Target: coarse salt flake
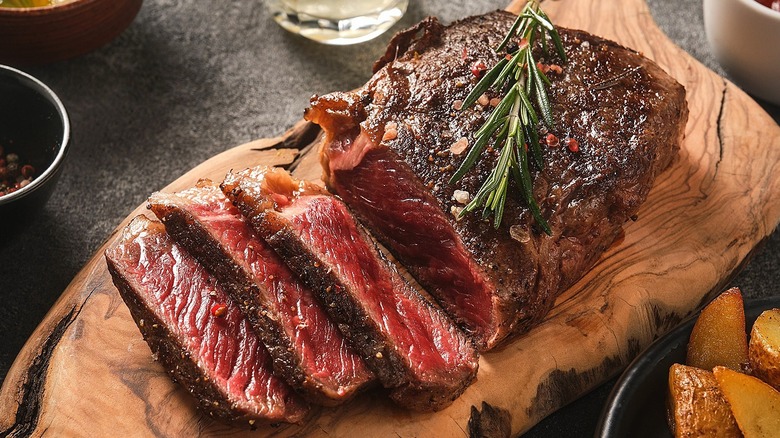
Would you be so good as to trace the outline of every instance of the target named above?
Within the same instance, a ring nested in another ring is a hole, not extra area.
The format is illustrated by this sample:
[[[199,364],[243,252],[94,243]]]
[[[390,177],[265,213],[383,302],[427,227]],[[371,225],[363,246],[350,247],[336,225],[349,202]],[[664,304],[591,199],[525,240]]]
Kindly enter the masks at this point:
[[[382,141],[387,141],[392,140],[397,138],[398,133],[397,128],[398,126],[396,122],[390,122],[385,125],[385,131],[382,138]]]
[[[452,206],[450,210],[451,214],[456,217],[457,220],[461,220],[460,215],[463,210],[463,207],[453,206]]]
[[[470,199],[470,193],[467,191],[459,190],[455,190],[452,197],[455,201],[459,203],[464,205],[468,203]]]
[[[459,155],[463,153],[468,147],[468,139],[465,137],[461,137],[454,143],[450,147],[450,152],[454,155]]]

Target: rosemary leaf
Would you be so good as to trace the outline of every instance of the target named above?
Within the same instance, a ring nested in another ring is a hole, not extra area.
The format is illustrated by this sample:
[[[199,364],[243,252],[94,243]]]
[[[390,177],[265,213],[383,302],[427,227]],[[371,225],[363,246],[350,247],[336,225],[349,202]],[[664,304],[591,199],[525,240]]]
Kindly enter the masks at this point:
[[[533,196],[533,191],[529,168],[528,165],[527,155],[523,149],[520,149],[518,158],[519,166],[519,170],[515,176],[526,197],[530,201],[528,206],[538,225],[543,229],[546,234],[551,235],[552,233],[550,228],[547,222],[542,215],[540,209]]]
[[[518,89],[520,96],[523,101],[523,107],[529,115],[531,119],[532,125],[534,126],[538,125],[539,121],[536,112],[533,107],[528,96],[522,88]]]
[[[537,130],[530,127],[525,127],[527,130],[526,135],[528,139],[528,144],[532,145],[530,147],[534,163],[538,169],[542,169],[543,165],[543,157],[538,134]]]
[[[525,14],[523,14],[518,16],[510,28],[510,29],[502,41],[499,45],[495,50],[497,52],[501,52],[506,46],[511,39],[511,38],[515,33],[520,25],[522,24],[523,20]]]
[[[449,182],[452,184],[458,180],[475,164],[491,137],[492,132],[488,135],[484,135],[478,138],[474,146],[472,146],[463,162],[451,178]]]
[[[543,169],[543,157],[538,130],[541,122],[552,128],[553,123],[552,112],[547,90],[551,83],[534,59],[533,48],[539,45],[543,53],[548,53],[550,46],[548,37],[563,63],[567,60],[560,36],[547,15],[539,6],[538,0],[530,0],[511,26],[509,31],[495,50],[500,59],[476,84],[464,101],[462,109],[470,108],[489,88],[504,94],[501,100],[474,135],[476,140],[459,167],[450,179],[450,183],[455,183],[474,167],[484,152],[489,141],[493,139],[492,150],[499,151],[498,158],[486,179],[471,200],[461,211],[460,217],[482,207],[482,217],[494,216],[493,224],[497,229],[502,221],[511,180],[517,186],[537,225],[549,235],[551,231],[533,195],[533,183],[530,171],[530,160],[539,169]],[[509,54],[502,54],[514,37],[520,41],[516,51]]]
[[[527,9],[528,14],[532,16],[539,24],[549,31],[553,31],[554,27],[549,20],[544,17],[547,15],[538,14],[532,7]]]
[[[550,105],[546,92],[545,83],[540,77],[541,72],[535,67],[535,63],[531,53],[529,50],[527,60],[529,66],[533,64],[535,68],[529,68],[530,80],[533,82],[534,94],[536,98],[538,106],[542,114],[542,117],[548,127],[552,127],[553,123]]]

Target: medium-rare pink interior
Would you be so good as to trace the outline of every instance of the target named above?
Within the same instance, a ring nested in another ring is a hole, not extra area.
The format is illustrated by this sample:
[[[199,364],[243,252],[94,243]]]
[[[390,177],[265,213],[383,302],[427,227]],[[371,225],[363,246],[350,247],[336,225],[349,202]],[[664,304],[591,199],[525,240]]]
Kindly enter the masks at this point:
[[[376,374],[384,386],[392,388],[391,397],[404,406],[420,410],[437,410],[446,406],[469,385],[476,375],[478,355],[471,342],[440,309],[431,304],[402,277],[395,267],[384,258],[364,230],[360,227],[343,202],[315,187],[308,190],[303,182],[297,183],[284,171],[278,169],[256,168],[229,174],[222,185],[223,189],[250,221],[258,232],[282,257],[297,274],[312,287],[330,314]]]
[[[253,232],[239,212],[216,186],[204,182],[197,187],[174,194],[155,193],[150,200],[151,209],[163,219],[170,231],[170,211],[177,211],[196,223],[187,230],[171,231],[176,236],[182,233],[194,233],[196,228],[208,234],[211,244],[219,246],[224,254],[203,261],[208,266],[214,263],[237,267],[229,272],[233,277],[222,280],[229,290],[234,281],[242,290],[247,287],[244,280],[254,284],[262,307],[249,312],[259,312],[275,322],[290,343],[276,344],[275,340],[264,337],[273,355],[280,349],[283,354],[276,358],[282,367],[301,367],[304,391],[322,393],[325,398],[342,401],[352,396],[374,378],[360,357],[355,354],[336,326],[328,317],[310,290],[297,279],[271,248]],[[291,357],[300,363],[290,365]]]
[[[213,278],[188,254],[180,249],[165,232],[161,224],[139,217],[128,226],[121,239],[106,252],[112,267],[135,292],[134,299],[143,301],[143,307],[154,315],[144,321],[144,314],[137,311],[133,314],[139,326],[161,324],[182,347],[187,356],[201,371],[200,378],[211,381],[224,392],[233,409],[245,412],[251,417],[294,422],[302,419],[307,410],[306,405],[285,382],[273,375],[270,356],[238,308],[229,299]],[[160,360],[177,362],[183,358],[160,358]],[[156,354],[166,354],[166,349],[159,349]],[[181,382],[186,385],[196,382]]]
[[[440,303],[470,335],[486,344],[492,344],[492,334],[496,332],[495,311],[491,284],[485,279],[481,268],[475,264],[442,210],[438,207],[435,199],[423,188],[411,170],[388,149],[372,147],[367,135],[362,134],[350,149],[343,152],[330,152],[330,184],[346,203],[352,206],[360,217],[373,225],[376,234],[381,241],[388,242],[408,270],[428,286],[428,290],[434,297],[441,297]],[[359,166],[354,166],[354,155],[362,155]]]
[[[410,287],[397,272],[390,270],[377,256],[376,251],[370,243],[363,239],[345,205],[332,196],[302,196],[294,200],[292,204],[281,211],[288,218],[294,229],[308,247],[314,249],[321,260],[341,278],[368,310],[369,317],[380,325],[380,329],[396,342],[396,347],[403,352],[408,366],[420,379],[428,373],[445,373],[464,364],[463,358],[468,355],[468,350],[464,351],[461,340],[446,332],[448,325],[442,327],[433,308],[428,306],[421,308],[412,295]]]

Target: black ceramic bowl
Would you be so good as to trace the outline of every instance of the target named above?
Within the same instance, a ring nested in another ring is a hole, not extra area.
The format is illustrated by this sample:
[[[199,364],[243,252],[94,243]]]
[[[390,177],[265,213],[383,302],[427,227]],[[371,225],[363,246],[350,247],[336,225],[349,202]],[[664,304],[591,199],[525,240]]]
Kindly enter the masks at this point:
[[[64,159],[68,150],[70,137],[70,125],[66,110],[57,96],[45,84],[28,74],[13,68],[0,65],[0,145],[4,150],[4,154],[15,153],[20,157],[19,163],[32,165],[36,171],[32,182],[14,192],[0,196],[0,224],[4,229],[21,225],[29,221],[43,206],[49,198],[59,176]]]

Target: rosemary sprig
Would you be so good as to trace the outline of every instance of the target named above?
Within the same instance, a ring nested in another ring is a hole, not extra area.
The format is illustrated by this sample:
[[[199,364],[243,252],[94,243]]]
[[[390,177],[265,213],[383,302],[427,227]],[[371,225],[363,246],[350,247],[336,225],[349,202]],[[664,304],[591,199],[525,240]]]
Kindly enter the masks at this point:
[[[498,161],[485,182],[459,215],[463,215],[482,207],[484,217],[494,214],[494,227],[499,228],[502,219],[510,178],[514,180],[537,223],[549,235],[551,231],[534,198],[530,166],[542,167],[543,161],[537,128],[540,121],[552,129],[553,119],[546,87],[550,85],[550,81],[540,69],[535,60],[532,50],[536,41],[540,41],[543,51],[547,52],[549,39],[562,62],[567,62],[560,36],[547,15],[541,9],[537,0],[532,0],[527,3],[503,40],[495,50],[498,55],[506,49],[514,36],[520,37],[520,44],[518,48],[500,59],[479,81],[463,102],[462,109],[467,109],[475,103],[481,95],[491,88],[505,94],[483,125],[474,135],[476,142],[470,149],[463,162],[450,179],[450,183],[456,182],[474,166],[492,138],[494,150],[500,150]]]

